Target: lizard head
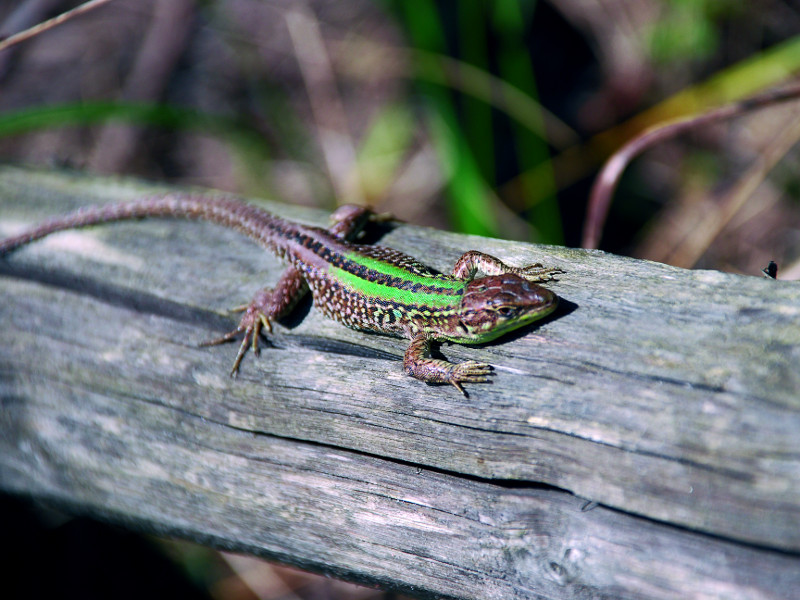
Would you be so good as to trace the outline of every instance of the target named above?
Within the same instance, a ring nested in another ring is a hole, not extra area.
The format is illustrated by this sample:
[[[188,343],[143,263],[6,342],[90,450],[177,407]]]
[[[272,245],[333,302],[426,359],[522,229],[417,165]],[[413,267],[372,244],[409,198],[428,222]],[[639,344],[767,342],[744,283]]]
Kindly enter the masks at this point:
[[[483,343],[493,340],[510,331],[526,325],[551,313],[557,306],[558,298],[555,294],[543,287],[514,274],[503,274],[474,279],[467,284],[459,307],[457,328],[458,334],[449,339],[463,343]]]

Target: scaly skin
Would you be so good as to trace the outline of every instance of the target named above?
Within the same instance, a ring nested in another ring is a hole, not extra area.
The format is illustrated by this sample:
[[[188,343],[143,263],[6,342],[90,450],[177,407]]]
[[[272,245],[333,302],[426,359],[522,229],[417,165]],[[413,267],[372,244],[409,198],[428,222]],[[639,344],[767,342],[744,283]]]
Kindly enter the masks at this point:
[[[231,374],[236,374],[249,346],[256,352],[261,329],[271,330],[271,322],[288,313],[306,292],[311,291],[315,306],[327,316],[351,328],[386,333],[412,340],[404,356],[404,370],[411,376],[427,382],[451,384],[465,394],[462,384],[486,382],[492,370],[491,365],[470,361],[457,364],[428,357],[431,342],[444,340],[467,344],[485,343],[551,313],[557,305],[557,295],[535,283],[550,280],[560,269],[549,269],[537,264],[521,268],[510,267],[494,257],[474,251],[467,252],[456,262],[451,275],[438,274],[409,256],[390,248],[354,244],[352,240],[367,221],[376,217],[366,209],[344,205],[333,216],[334,224],[327,230],[291,222],[235,199],[174,194],[109,205],[87,207],[50,221],[0,243],[0,256],[52,233],[103,223],[147,217],[171,217],[205,220],[238,230],[290,264],[274,289],[260,290],[249,304],[239,308],[244,312],[238,328],[206,345],[224,342],[244,334]],[[478,271],[487,274],[475,279]]]

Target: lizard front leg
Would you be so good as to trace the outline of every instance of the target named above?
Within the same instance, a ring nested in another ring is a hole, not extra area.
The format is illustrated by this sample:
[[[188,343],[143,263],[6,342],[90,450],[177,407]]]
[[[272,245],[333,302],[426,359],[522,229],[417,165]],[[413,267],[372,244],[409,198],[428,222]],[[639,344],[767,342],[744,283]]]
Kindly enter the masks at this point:
[[[533,282],[538,283],[552,280],[556,274],[564,272],[558,268],[547,268],[538,263],[524,267],[513,267],[506,264],[496,257],[476,251],[470,251],[463,254],[453,267],[452,276],[457,279],[464,280],[469,280],[473,279],[478,270],[488,275],[499,275],[511,273]]]
[[[471,361],[456,364],[428,356],[432,340],[423,331],[413,336],[408,348],[405,353],[403,364],[405,372],[409,375],[420,380],[433,383],[449,383],[458,389],[462,394],[467,395],[461,383],[476,383],[487,382],[492,371],[492,367],[488,364]]]

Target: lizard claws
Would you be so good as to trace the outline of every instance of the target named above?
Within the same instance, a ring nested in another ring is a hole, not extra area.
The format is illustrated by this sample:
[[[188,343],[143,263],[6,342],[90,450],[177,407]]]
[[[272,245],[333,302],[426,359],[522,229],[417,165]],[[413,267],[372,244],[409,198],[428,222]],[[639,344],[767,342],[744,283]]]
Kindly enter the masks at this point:
[[[461,392],[464,396],[468,396],[467,392],[463,389],[462,383],[482,383],[490,381],[489,376],[493,374],[493,368],[491,365],[474,361],[468,361],[456,364],[452,370],[449,377],[448,382]]]
[[[230,377],[235,377],[238,373],[240,365],[247,351],[251,347],[254,354],[258,356],[260,352],[258,341],[263,328],[272,334],[272,326],[268,317],[255,302],[237,307],[230,312],[244,312],[237,327],[233,330],[219,337],[200,344],[202,348],[229,342],[243,332],[244,335],[230,373]]]
[[[526,279],[535,283],[550,281],[554,280],[556,275],[566,272],[559,268],[545,268],[540,262],[520,268],[517,272],[517,274]]]

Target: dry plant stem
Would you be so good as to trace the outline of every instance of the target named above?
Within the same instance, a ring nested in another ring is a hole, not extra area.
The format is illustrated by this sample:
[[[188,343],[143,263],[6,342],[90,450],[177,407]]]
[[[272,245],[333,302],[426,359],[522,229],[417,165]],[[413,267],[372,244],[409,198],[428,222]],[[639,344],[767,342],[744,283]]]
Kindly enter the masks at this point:
[[[726,105],[695,116],[677,119],[651,128],[628,142],[607,161],[596,179],[590,196],[582,241],[582,248],[597,248],[613,194],[625,169],[632,159],[649,147],[697,127],[742,115],[752,110],[800,98],[800,83],[794,83],[788,87],[776,90],[771,90],[743,101]]]
[[[11,36],[0,42],[0,51],[4,50],[16,44],[31,38],[86,12],[90,11],[110,2],[112,0],[91,0],[87,2],[35,26]]]
[[[48,13],[58,7],[60,0],[28,0],[15,8],[5,19],[0,26],[0,40],[6,39],[17,32],[25,30],[40,22]],[[15,53],[12,51],[0,53],[0,80],[4,77]]]
[[[363,192],[357,173],[356,153],[350,133],[344,108],[336,86],[336,79],[317,20],[307,7],[288,9],[285,19],[300,70],[308,95],[319,141],[333,187],[337,197],[358,204],[364,204]]]
[[[746,171],[733,188],[722,196],[714,205],[715,209],[693,224],[691,229],[678,246],[673,249],[666,262],[671,265],[689,268],[694,266],[722,230],[744,206],[766,176],[796,143],[800,137],[800,123],[795,119],[794,124],[780,132],[763,151],[751,167]]]

